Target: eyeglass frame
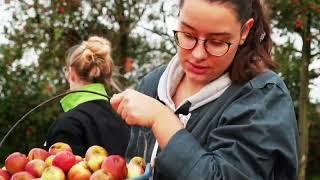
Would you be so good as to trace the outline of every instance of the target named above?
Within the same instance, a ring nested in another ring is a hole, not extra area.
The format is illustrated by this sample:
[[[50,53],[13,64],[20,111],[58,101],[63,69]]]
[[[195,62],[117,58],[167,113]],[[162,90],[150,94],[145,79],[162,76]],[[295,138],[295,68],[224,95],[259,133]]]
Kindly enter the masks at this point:
[[[206,52],[212,56],[221,57],[228,53],[228,51],[229,51],[232,44],[233,44],[235,43],[227,42],[223,41],[214,39],[201,39],[195,36],[190,33],[185,32],[183,31],[173,30],[175,43],[181,48],[183,49],[190,50],[194,49],[198,43],[198,41],[204,41],[204,45],[205,45],[208,40],[213,40],[218,41],[224,43],[228,45],[228,48],[224,54],[220,55],[215,55],[211,53],[207,50],[206,46],[204,46],[204,48]],[[189,34],[195,39],[195,43],[193,47],[191,48],[185,48],[180,46],[182,45],[180,45],[177,37],[177,33],[180,33]]]

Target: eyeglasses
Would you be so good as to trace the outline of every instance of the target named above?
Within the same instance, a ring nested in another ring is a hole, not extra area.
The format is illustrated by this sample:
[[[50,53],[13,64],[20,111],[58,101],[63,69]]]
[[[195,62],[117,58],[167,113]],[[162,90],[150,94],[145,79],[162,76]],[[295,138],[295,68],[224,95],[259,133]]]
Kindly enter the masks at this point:
[[[189,50],[193,49],[195,47],[199,40],[204,41],[204,46],[207,53],[213,56],[218,56],[216,57],[224,56],[228,51],[229,50],[232,43],[222,41],[214,39],[203,39],[205,40],[200,39],[189,33],[178,31],[174,31],[174,37],[176,44],[180,47],[184,49]]]

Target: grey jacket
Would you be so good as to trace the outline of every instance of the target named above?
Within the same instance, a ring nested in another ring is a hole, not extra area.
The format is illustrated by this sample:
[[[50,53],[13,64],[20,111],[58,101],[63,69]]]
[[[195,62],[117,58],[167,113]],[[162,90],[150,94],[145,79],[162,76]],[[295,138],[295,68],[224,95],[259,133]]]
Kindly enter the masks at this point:
[[[281,79],[272,71],[268,71],[251,80],[247,83],[241,86],[237,85],[231,85],[218,99],[192,111],[191,116],[185,129],[178,131],[171,139],[166,147],[159,152],[155,161],[155,170],[154,179],[163,179],[168,180],[172,179],[191,180],[213,179],[219,180],[297,180],[298,164],[297,124],[291,98],[285,85]],[[133,127],[131,131],[131,138],[128,147],[126,157],[130,158],[137,155],[144,156],[149,162],[155,141],[155,139],[150,129]],[[141,92],[155,98],[157,97],[157,86],[161,75],[166,67],[160,67],[151,73],[143,79],[138,89]]]

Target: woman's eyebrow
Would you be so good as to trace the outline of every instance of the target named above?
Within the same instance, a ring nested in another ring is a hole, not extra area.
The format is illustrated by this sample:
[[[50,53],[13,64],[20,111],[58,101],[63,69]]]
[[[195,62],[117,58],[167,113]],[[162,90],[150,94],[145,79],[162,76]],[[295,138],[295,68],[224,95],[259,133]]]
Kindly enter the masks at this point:
[[[231,37],[232,35],[231,33],[227,32],[211,32],[213,33],[208,33],[207,36],[226,36]],[[181,24],[186,27],[194,31],[197,31],[196,28],[193,27],[185,22],[181,21]]]

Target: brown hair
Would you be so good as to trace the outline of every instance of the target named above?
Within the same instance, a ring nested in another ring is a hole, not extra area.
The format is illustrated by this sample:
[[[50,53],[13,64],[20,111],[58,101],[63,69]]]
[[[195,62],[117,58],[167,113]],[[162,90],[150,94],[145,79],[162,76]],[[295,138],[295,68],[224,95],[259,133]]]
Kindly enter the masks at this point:
[[[250,18],[254,18],[254,24],[250,31],[246,40],[244,44],[240,46],[236,54],[232,64],[229,70],[232,82],[240,84],[248,81],[260,73],[266,68],[271,69],[275,69],[276,65],[272,60],[271,53],[272,44],[271,35],[271,30],[269,22],[267,16],[266,16],[264,7],[260,1],[261,0],[205,0],[211,2],[215,2],[228,5],[238,14],[239,20],[243,26]],[[180,0],[180,9],[182,8],[185,0]]]
[[[101,83],[105,85],[109,84],[112,76],[113,66],[113,62],[111,56],[111,43],[107,39],[100,37],[96,36],[92,36],[86,41],[84,41],[79,45],[74,46],[70,48],[67,54],[66,62],[66,66],[70,66],[75,69],[75,71],[81,80],[91,83]]]

